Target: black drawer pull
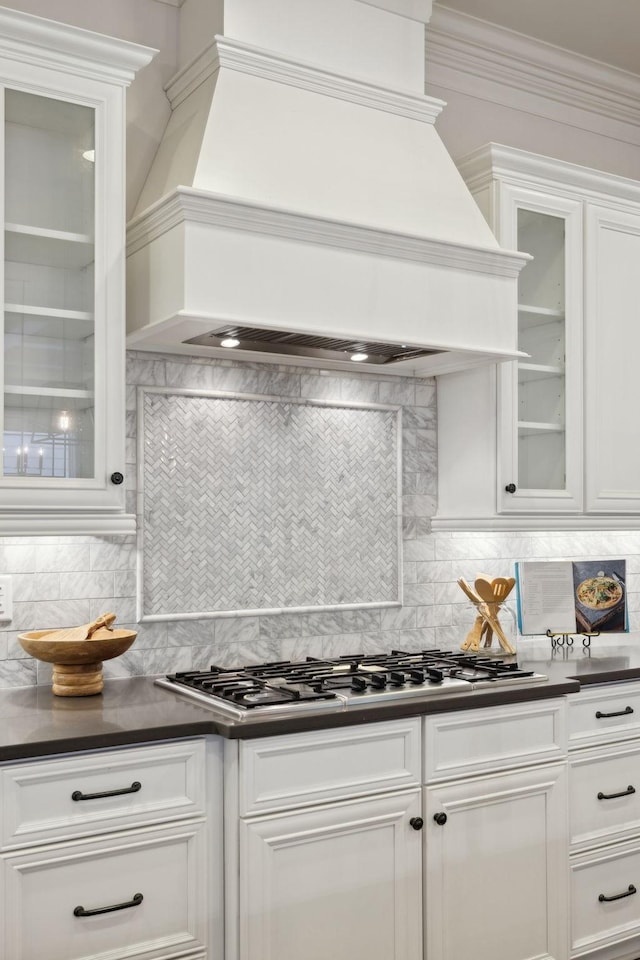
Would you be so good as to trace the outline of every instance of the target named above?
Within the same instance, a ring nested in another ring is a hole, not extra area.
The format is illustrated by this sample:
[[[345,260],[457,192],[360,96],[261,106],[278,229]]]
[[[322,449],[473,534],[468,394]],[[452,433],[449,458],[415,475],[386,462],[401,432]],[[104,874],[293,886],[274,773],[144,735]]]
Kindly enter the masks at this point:
[[[607,896],[601,893],[598,898],[599,902],[610,902],[614,901],[633,895],[637,892],[636,887],[632,884],[630,884],[626,892],[611,896]]]
[[[595,716],[597,719],[604,718],[609,718],[623,716],[633,714],[634,712],[633,707],[627,706],[624,710],[616,712],[606,713],[599,711],[601,710],[596,711]]]
[[[135,780],[130,787],[89,794],[85,794],[78,790],[74,791],[71,796],[72,801],[76,801],[89,800],[116,796],[138,792],[141,788],[141,783]]]
[[[81,905],[75,907],[73,911],[75,917],[86,917],[99,915],[121,910],[137,906],[143,901],[143,895],[140,893],[136,893],[131,900],[126,902],[98,908],[87,910]]]
[[[630,784],[627,789],[624,791],[612,794],[606,794],[600,791],[597,795],[597,800],[605,800],[618,798],[634,794],[636,792],[634,787]]]

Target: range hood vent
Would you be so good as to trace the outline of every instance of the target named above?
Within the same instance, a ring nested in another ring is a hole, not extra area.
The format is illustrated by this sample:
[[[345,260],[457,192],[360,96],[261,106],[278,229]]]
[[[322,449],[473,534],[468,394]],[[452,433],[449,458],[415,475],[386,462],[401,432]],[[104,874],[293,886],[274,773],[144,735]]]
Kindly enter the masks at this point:
[[[358,341],[255,328],[227,326],[192,338],[186,343],[207,347],[225,347],[225,340],[235,340],[235,346],[225,348],[240,351],[262,352],[300,358],[313,358],[318,360],[373,364],[384,365],[431,356],[440,351],[431,351],[423,348],[368,341]]]
[[[129,346],[211,356],[230,354],[217,343],[217,331],[243,328],[252,344],[235,353],[248,359],[297,357],[301,364],[354,367],[349,354],[353,344],[366,344],[368,359],[360,367],[383,364],[389,373],[427,375],[517,356],[517,275],[528,257],[501,249],[438,136],[434,124],[444,104],[425,95],[425,26],[431,14],[431,0],[220,0],[208,13],[217,18],[216,32],[200,55],[183,69],[166,88],[172,112],[128,232],[127,306]],[[179,16],[192,15],[186,3]]]

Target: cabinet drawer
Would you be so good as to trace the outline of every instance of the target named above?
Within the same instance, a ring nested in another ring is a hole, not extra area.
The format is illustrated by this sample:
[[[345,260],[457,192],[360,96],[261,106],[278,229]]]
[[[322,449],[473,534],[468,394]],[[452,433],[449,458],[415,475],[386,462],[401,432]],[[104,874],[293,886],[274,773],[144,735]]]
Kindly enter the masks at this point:
[[[4,937],[4,956],[16,960],[33,960],[37,957],[59,960],[134,958],[154,952],[154,956],[176,955],[177,949],[204,947],[205,930],[206,831],[203,821],[117,834],[99,841],[80,841],[3,855],[1,867],[4,874],[4,901],[7,912],[0,937]],[[77,916],[78,909],[102,911],[95,915]],[[102,910],[119,904],[129,904],[119,910]]]
[[[402,788],[420,783],[420,718],[381,723],[240,742],[240,793],[239,802],[241,815],[308,805],[334,799],[346,798]]]
[[[620,748],[607,747],[573,755],[570,760],[570,834],[574,849],[614,840],[621,840],[640,832],[640,746],[635,744]]]
[[[537,762],[561,759],[566,755],[565,709],[563,700],[549,700],[429,716],[425,718],[424,763],[428,782],[486,772]]]
[[[4,809],[1,838],[3,847],[12,847],[114,830],[129,826],[202,814],[204,807],[205,773],[204,741],[186,741],[94,753],[84,753],[25,764],[8,765],[0,771],[0,780]]]
[[[622,945],[624,941],[640,935],[640,852],[632,842],[602,849],[598,855],[581,855],[572,859],[571,876],[571,943],[572,953],[579,954],[598,950],[615,944],[622,956]]]
[[[569,697],[569,747],[579,747],[640,736],[640,683],[635,682],[601,686],[591,690],[585,690]]]

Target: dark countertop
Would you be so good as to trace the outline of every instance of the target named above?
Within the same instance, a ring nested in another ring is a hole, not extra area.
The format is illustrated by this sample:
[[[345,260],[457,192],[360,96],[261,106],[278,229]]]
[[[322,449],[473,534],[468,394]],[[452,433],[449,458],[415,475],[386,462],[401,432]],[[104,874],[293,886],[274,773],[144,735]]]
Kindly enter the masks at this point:
[[[592,684],[634,680],[640,679],[640,634],[631,634],[596,635],[590,639],[590,646],[584,647],[580,636],[574,638],[572,646],[558,646],[552,651],[551,639],[520,639],[518,643],[518,661],[522,668],[544,674],[552,681],[568,678],[579,680],[581,686]]]
[[[558,648],[552,653],[550,640],[520,640],[517,658],[522,667],[549,676],[547,682],[509,688],[505,686],[470,693],[391,701],[347,710],[303,714],[282,718],[234,720],[155,685],[152,678],[115,679],[106,682],[102,695],[82,698],[54,697],[49,686],[23,687],[0,691],[0,760],[13,760],[82,750],[209,734],[234,739],[252,738],[466,709],[548,698],[579,691],[581,685],[640,679],[640,638],[614,636],[592,639],[590,650],[584,650],[578,637],[571,648]]]

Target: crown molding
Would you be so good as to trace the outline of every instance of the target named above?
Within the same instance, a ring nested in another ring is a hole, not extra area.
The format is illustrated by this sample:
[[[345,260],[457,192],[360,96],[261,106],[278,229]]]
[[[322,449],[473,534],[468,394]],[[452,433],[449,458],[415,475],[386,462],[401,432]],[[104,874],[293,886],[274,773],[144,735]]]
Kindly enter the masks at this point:
[[[570,515],[555,515],[545,514],[540,516],[526,515],[507,515],[482,517],[472,516],[451,517],[445,516],[436,516],[431,519],[431,528],[433,533],[449,531],[462,533],[477,532],[497,533],[506,532],[534,533],[564,531],[598,532],[603,531],[615,532],[622,531],[634,531],[640,529],[640,516],[626,515],[617,516],[580,514]]]
[[[561,160],[551,158],[501,144],[489,143],[462,157],[456,159],[456,164],[468,187],[474,193],[489,186],[495,180],[518,181],[549,192],[558,191],[565,197],[572,191],[582,197],[588,194],[595,199],[602,198],[609,206],[614,200],[629,210],[629,203],[640,207],[640,181]]]
[[[572,109],[580,111],[580,125],[597,124],[597,131],[602,133],[602,118],[619,127],[624,124],[636,128],[635,135],[626,135],[635,143],[640,136],[640,76],[435,4],[426,39],[427,78],[429,84],[515,107],[514,90],[526,96],[529,111],[571,123],[569,115]]]
[[[224,68],[292,86],[404,117],[433,124],[445,105],[441,100],[408,91],[390,89],[359,79],[345,76],[250,45],[221,36],[216,36],[215,40],[174,77],[165,88],[173,109],[201,84]]]
[[[285,239],[337,247],[368,254],[435,265],[494,276],[515,278],[529,259],[528,255],[499,248],[486,248],[433,239],[312,216],[186,187],[179,188],[154,204],[129,223],[127,233],[127,255],[133,254],[166,232],[188,221],[226,229],[235,229],[250,233],[260,233]]]
[[[158,53],[156,49],[103,35],[61,22],[46,19],[6,8],[0,8],[0,60],[16,60],[38,66],[45,66],[89,77],[100,77],[107,81],[126,85],[130,83],[138,70],[147,64]]]

